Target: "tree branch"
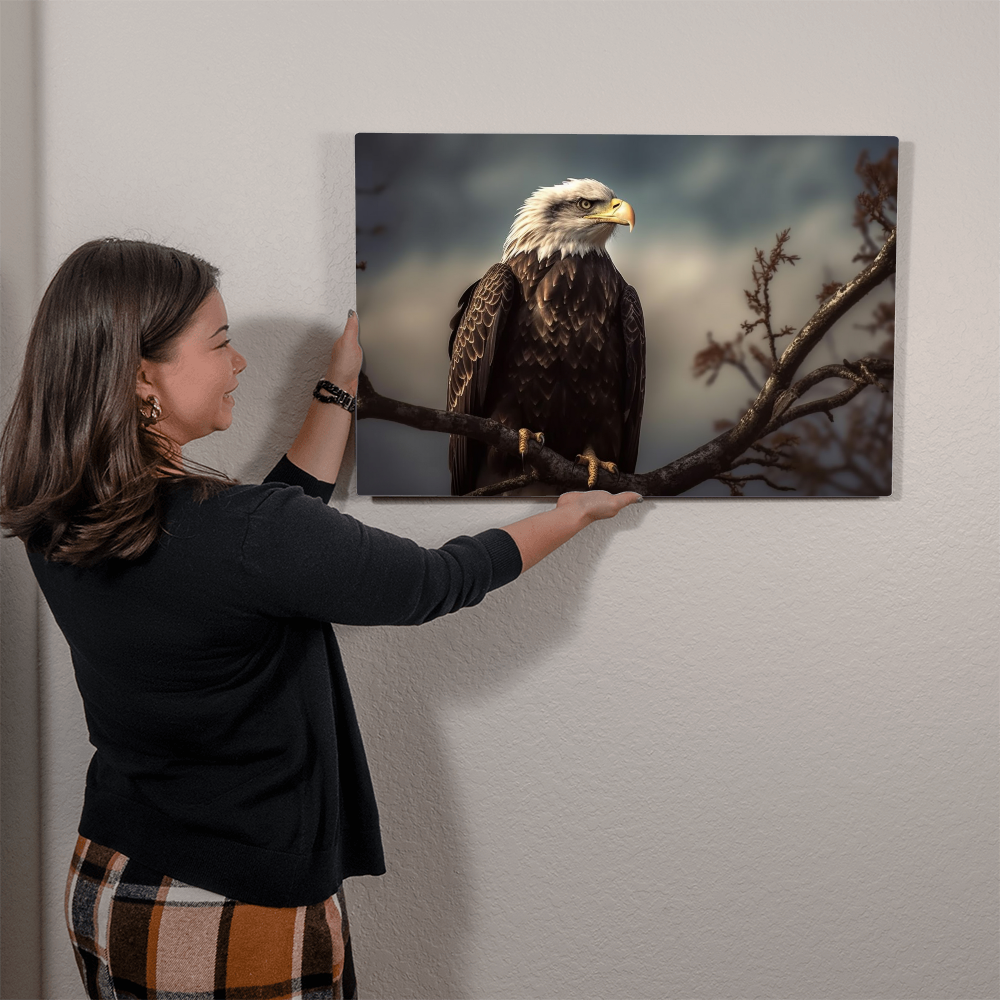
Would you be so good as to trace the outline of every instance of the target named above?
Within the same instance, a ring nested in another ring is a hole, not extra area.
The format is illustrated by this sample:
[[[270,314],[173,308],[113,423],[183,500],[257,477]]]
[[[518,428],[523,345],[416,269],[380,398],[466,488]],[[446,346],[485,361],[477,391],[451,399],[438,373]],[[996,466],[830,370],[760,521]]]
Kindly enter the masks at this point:
[[[478,488],[464,495],[469,497],[482,496],[497,496],[511,490],[519,489],[539,481],[538,475],[532,471],[523,475]]]
[[[708,346],[696,354],[693,367],[693,374],[696,379],[708,373],[705,385],[712,385],[725,363],[731,365],[742,373],[756,393],[760,393],[761,385],[750,370],[744,358],[743,349],[733,341],[722,344],[716,342],[711,331],[707,333]],[[757,349],[751,345],[751,352],[756,360],[769,372],[772,363]]]
[[[765,437],[781,426],[801,417],[818,412],[827,412],[831,409],[845,404],[868,385],[876,385],[884,394],[889,390],[879,378],[893,378],[894,361],[878,357],[866,357],[852,363],[845,359],[843,365],[827,365],[817,369],[800,379],[780,396],[775,403],[772,418],[759,437]],[[834,396],[793,407],[793,403],[809,389],[829,378],[841,378],[854,383],[851,387]]]
[[[786,492],[794,492],[795,487],[779,485],[763,474],[752,474],[740,476],[733,476],[725,473],[721,473],[714,478],[721,482],[729,488],[731,496],[744,496],[743,487],[748,481],[761,481],[775,490]]]
[[[748,306],[759,318],[753,322],[747,321],[741,324],[744,336],[748,335],[759,325],[763,325],[770,350],[772,364],[777,362],[776,339],[794,332],[793,328],[785,327],[777,334],[772,331],[772,309],[770,299],[770,283],[781,263],[787,263],[793,266],[800,258],[796,255],[786,254],[783,249],[790,237],[790,229],[786,229],[776,235],[775,246],[766,260],[762,250],[755,248],[755,265],[751,268],[755,287],[753,292],[745,290]]]
[[[359,377],[357,400],[357,419],[383,419],[420,429],[467,436],[493,446],[502,452],[511,455],[519,455],[519,433],[493,419],[430,408],[407,403],[383,396],[376,391],[363,371]],[[587,489],[587,469],[576,465],[549,448],[529,438],[524,462],[531,466],[535,474],[533,480],[549,483],[571,489]],[[616,477],[601,469],[599,487],[607,490]],[[508,489],[528,484],[517,479],[509,481]],[[484,492],[477,491],[475,495],[495,495],[491,486]]]

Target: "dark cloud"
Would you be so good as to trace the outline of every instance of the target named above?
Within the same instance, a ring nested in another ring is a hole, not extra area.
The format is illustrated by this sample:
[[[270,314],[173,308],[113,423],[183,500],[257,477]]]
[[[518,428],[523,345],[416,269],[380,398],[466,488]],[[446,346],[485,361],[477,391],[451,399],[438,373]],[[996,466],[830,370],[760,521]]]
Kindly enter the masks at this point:
[[[640,227],[655,219],[661,226],[698,224],[721,236],[736,236],[823,200],[851,200],[856,192],[855,163],[862,148],[880,154],[894,139],[883,137],[766,137],[358,134],[356,142],[357,219],[359,228],[358,253],[375,273],[415,249],[435,253],[460,247],[476,251],[501,247],[516,209],[535,188],[558,183],[570,176],[592,176],[608,184],[640,211]]]

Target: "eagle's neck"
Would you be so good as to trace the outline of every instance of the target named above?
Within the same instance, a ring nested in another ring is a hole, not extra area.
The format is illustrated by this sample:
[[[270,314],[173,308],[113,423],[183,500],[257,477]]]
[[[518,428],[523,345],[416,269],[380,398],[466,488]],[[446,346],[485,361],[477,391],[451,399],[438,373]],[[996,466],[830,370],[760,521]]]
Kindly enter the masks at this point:
[[[501,263],[508,263],[514,256],[524,253],[533,253],[540,262],[549,258],[564,259],[569,256],[583,256],[587,254],[597,254],[603,256],[609,256],[604,248],[580,241],[569,241],[552,238],[541,238],[535,233],[529,233],[523,238],[513,238],[513,232],[504,245]]]
[[[506,263],[516,254],[534,251],[540,260],[555,257],[562,259],[572,255],[581,256],[593,253],[606,254],[605,244],[616,228],[613,224],[591,226],[581,230],[559,223],[559,219],[547,217],[544,211],[529,201],[517,214],[504,244],[501,262]]]

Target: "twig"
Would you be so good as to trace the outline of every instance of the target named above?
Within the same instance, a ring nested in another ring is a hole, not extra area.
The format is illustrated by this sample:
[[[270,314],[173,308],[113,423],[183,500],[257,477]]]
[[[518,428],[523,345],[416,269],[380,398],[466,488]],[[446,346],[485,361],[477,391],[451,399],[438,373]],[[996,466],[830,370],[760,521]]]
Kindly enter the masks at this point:
[[[540,480],[536,473],[532,472],[520,476],[511,478],[500,482],[481,487],[463,495],[468,497],[487,496],[496,496],[511,490],[522,488]]]
[[[744,359],[742,348],[733,342],[719,343],[715,340],[712,332],[708,330],[707,337],[709,346],[696,354],[693,366],[693,374],[696,379],[709,372],[705,385],[711,387],[725,363],[731,365],[743,374],[755,392],[760,393],[761,385],[750,370]],[[764,356],[752,346],[751,353],[759,363]],[[769,371],[769,362],[764,368]]]
[[[762,250],[755,248],[755,256],[756,264],[751,268],[755,287],[753,292],[746,289],[745,293],[749,309],[759,317],[754,322],[744,321],[741,325],[744,336],[748,335],[759,325],[763,325],[771,356],[772,363],[777,363],[776,339],[794,332],[793,328],[786,326],[776,335],[773,331],[771,320],[772,314],[769,286],[780,264],[787,263],[793,266],[800,258],[796,255],[785,254],[784,247],[790,237],[790,230],[787,228],[777,235],[775,244],[766,260]]]
[[[813,413],[825,412],[832,422],[833,417],[830,411],[846,404],[869,384],[876,385],[883,392],[889,391],[879,378],[892,378],[894,365],[889,359],[867,357],[853,364],[845,361],[844,365],[827,365],[815,370],[802,378],[784,393],[774,409],[774,415],[759,437],[764,438],[782,426]],[[790,405],[808,389],[829,378],[842,378],[851,381],[852,385],[835,395],[795,406]]]
[[[727,471],[731,471],[741,466],[748,465],[759,465],[763,467],[772,467],[784,471],[792,471],[794,467],[789,462],[787,458],[771,457],[762,456],[758,457],[747,455],[738,459],[732,463]]]
[[[748,481],[761,481],[776,490],[787,492],[795,492],[795,487],[778,485],[765,475],[761,474],[752,474],[744,476],[731,476],[724,473],[712,477],[728,486],[731,496],[744,496],[743,487]]]

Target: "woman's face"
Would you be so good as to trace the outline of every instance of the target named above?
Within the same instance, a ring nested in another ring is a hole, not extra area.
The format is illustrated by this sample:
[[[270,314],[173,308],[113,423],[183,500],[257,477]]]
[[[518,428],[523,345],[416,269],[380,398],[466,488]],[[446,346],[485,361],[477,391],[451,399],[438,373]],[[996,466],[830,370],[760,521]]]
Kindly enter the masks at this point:
[[[228,335],[228,319],[224,302],[218,291],[213,291],[197,310],[187,328],[174,340],[172,360],[160,362],[144,360],[139,371],[137,390],[140,402],[154,394],[158,399],[162,415],[156,425],[157,431],[179,446],[230,426],[234,401],[231,394],[238,385],[237,376],[246,366],[246,361],[231,344]]]

